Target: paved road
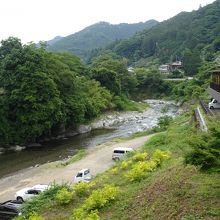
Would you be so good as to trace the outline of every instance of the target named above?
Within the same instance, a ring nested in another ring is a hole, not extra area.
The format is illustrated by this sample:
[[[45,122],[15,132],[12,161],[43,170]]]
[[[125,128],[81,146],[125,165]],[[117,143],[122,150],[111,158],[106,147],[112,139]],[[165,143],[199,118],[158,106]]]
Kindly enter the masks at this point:
[[[112,142],[100,145],[90,150],[87,156],[79,161],[65,167],[59,168],[55,166],[57,162],[46,164],[39,167],[26,169],[19,172],[11,176],[0,179],[0,203],[10,199],[14,199],[15,192],[25,187],[33,186],[33,185],[42,183],[47,184],[54,182],[58,183],[67,182],[72,182],[74,177],[78,171],[84,168],[90,168],[92,174],[95,175],[104,171],[114,164],[111,158],[112,152],[115,147],[121,147],[119,146],[128,147],[132,147],[136,149],[143,145],[151,136],[144,136],[146,137],[141,137],[130,140],[117,143]]]

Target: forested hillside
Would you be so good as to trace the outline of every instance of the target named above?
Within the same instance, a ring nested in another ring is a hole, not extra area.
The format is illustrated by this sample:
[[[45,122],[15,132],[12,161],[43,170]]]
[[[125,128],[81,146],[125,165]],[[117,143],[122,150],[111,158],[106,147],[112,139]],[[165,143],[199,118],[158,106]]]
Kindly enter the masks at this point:
[[[0,101],[0,144],[8,145],[6,144],[26,143],[36,141],[37,138],[43,135],[49,135],[53,129],[61,124],[65,124],[66,126],[70,126],[96,116],[99,112],[108,107],[111,97],[110,92],[100,86],[98,82],[85,78],[87,70],[81,63],[78,57],[68,54],[63,53],[57,54],[46,52],[43,48],[38,49],[33,45],[22,45],[19,39],[14,38],[10,38],[1,42],[0,53],[0,86],[1,90]]]
[[[1,42],[0,51],[0,145],[6,146],[12,144],[24,144],[37,141],[43,136],[50,136],[60,127],[73,128],[78,124],[87,122],[93,118],[97,117],[103,111],[107,109],[124,109],[126,104],[124,95],[128,96],[130,91],[136,87],[136,80],[134,76],[128,72],[126,60],[115,60],[108,56],[96,60],[92,66],[88,67],[81,63],[80,58],[68,53],[58,53],[48,52],[42,47],[38,48],[33,44],[23,45],[19,39],[11,37]]]
[[[55,37],[51,40],[47,41],[47,45],[52,45],[63,38],[64,37],[58,36]]]
[[[19,39],[12,37],[1,42],[0,49],[0,145],[20,144],[38,141],[43,136],[51,136],[56,129],[64,126],[70,128],[89,121],[108,109],[117,109],[121,110],[130,109],[129,98],[134,97],[138,99],[141,92],[145,97],[158,98],[169,96],[178,100],[198,99],[206,90],[209,80],[209,70],[215,67],[215,63],[209,61],[220,55],[216,53],[220,48],[220,0],[218,0],[212,4],[191,13],[182,13],[171,19],[155,26],[150,31],[146,30],[137,34],[128,40],[123,40],[109,46],[116,55],[112,52],[93,58],[90,66],[84,65],[77,56],[69,53],[56,53],[46,51],[43,44],[38,48],[33,44],[23,45]],[[164,81],[156,68],[134,69],[133,73],[127,70],[129,62],[135,62],[147,57],[159,58],[160,62],[167,62],[172,58],[181,57],[185,70],[188,65],[187,74],[197,74],[194,80],[177,83],[171,83]],[[125,29],[128,35],[127,24],[122,24],[115,29],[114,25],[100,23],[82,31],[85,40],[99,26],[101,31],[105,28],[110,37],[117,36],[111,31]],[[92,43],[95,48],[101,41],[91,35],[90,48],[93,40],[98,44]],[[120,31],[114,31],[121,37],[126,35],[119,35]],[[156,21],[150,21],[152,26]],[[84,44],[84,50],[89,45]]]
[[[128,58],[131,63],[137,62],[141,59],[151,57],[158,57],[161,63],[163,63],[178,59],[188,62],[188,64],[195,67],[192,71],[195,73],[197,68],[200,64],[200,57],[210,61],[213,57],[213,54],[220,49],[220,1],[216,0],[213,4],[208,5],[196,11],[188,12],[183,12],[168,20],[160,23],[149,30],[145,30],[136,34],[132,37],[110,45],[110,46],[105,49],[112,51],[121,56]]]
[[[97,48],[105,46],[110,43],[117,39],[124,39],[129,37],[135,34],[135,33],[144,29],[148,29],[157,24],[158,22],[154,20],[150,20],[144,23],[142,22],[134,24],[130,24],[124,23],[116,25],[113,25],[106,22],[101,22],[90,26],[76,33],[63,38],[49,45],[48,49],[51,51],[67,51],[75,54],[79,56],[84,60],[86,60],[91,50]]]

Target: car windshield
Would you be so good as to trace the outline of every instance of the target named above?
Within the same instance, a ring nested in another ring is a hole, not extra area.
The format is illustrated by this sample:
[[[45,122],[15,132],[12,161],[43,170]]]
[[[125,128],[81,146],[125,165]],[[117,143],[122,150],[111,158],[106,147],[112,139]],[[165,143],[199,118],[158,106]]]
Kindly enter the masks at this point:
[[[76,177],[82,177],[82,173],[78,173]]]
[[[124,154],[126,152],[123,150],[114,150],[114,153]]]
[[[84,175],[86,175],[90,173],[89,169],[88,171],[87,169],[84,173]]]

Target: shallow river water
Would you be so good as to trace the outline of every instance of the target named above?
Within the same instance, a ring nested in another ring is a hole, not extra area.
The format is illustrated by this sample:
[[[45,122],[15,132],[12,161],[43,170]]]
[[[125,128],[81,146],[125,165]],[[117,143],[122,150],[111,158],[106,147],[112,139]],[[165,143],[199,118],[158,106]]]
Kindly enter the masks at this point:
[[[141,113],[135,112],[131,112],[121,113],[117,114],[117,121],[110,127],[111,129],[94,130],[89,133],[78,135],[68,139],[52,141],[43,144],[41,148],[26,149],[22,151],[16,152],[10,152],[0,155],[0,177],[5,176],[22,169],[35,166],[52,161],[61,160],[70,156],[74,155],[78,149],[87,148],[93,147],[97,145],[111,140],[117,137],[124,137],[136,132],[145,130],[157,125],[158,120],[161,116],[168,115],[174,117],[179,114],[179,108],[172,102],[167,102],[159,100],[146,100],[146,102],[150,104],[150,108],[145,111]],[[114,119],[115,114],[106,116],[107,120]]]

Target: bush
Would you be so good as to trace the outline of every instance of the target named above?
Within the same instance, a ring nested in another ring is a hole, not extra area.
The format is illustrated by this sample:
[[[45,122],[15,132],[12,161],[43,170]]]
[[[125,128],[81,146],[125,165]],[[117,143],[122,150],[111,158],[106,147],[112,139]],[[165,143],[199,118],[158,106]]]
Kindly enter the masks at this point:
[[[119,170],[118,167],[113,167],[110,172],[113,174],[117,174]]]
[[[114,200],[116,195],[117,195],[118,191],[119,190],[115,187],[110,185],[107,185],[102,189],[94,191],[91,195],[86,201],[84,205],[84,209],[89,210],[87,211],[98,209],[104,206],[109,202],[112,200]]]
[[[41,216],[34,212],[32,213],[31,214],[28,219],[29,220],[43,220],[45,219]]]
[[[186,163],[189,163],[198,166],[203,170],[206,170],[219,172],[220,170],[220,128],[218,120],[214,121],[216,122],[211,122],[208,133],[203,133],[192,136],[189,140],[189,144],[192,146],[193,150],[189,153],[187,154],[185,159]]]
[[[148,161],[144,162],[140,161],[141,162],[136,163],[132,168],[125,176],[126,177],[131,181],[133,182],[134,181],[139,181],[146,177],[148,173],[149,172],[153,171],[156,167],[157,166],[156,162],[152,161]]]
[[[113,100],[113,104],[114,103],[117,110],[125,110],[126,108],[126,104],[124,100],[119,96],[114,96]]]
[[[115,198],[118,193],[118,188],[111,185],[106,185],[103,189],[99,189],[94,191],[93,192],[90,196],[85,202],[83,206],[79,208],[74,210],[73,213],[74,213],[72,217],[71,216],[71,220],[98,220],[100,219],[98,215],[98,209],[99,209],[105,206],[106,204],[115,199]]]
[[[67,188],[64,188],[60,189],[57,193],[55,197],[56,202],[61,205],[65,205],[69,203],[70,203],[70,202],[73,198],[73,192],[69,191]]]
[[[173,120],[171,116],[166,116],[168,115],[164,116],[163,116],[159,118],[158,125],[161,131],[166,130],[172,121]]]
[[[77,208],[79,209],[75,209],[73,214],[71,218],[69,219],[72,220],[100,220],[100,217],[98,215],[98,210],[96,210],[89,212],[86,211],[82,208]]]
[[[148,153],[146,152],[142,153],[136,153],[132,158],[133,161],[145,161],[147,159]]]
[[[77,195],[81,197],[82,196],[84,196],[89,193],[89,189],[94,185],[93,183],[81,182],[77,183],[74,187],[74,190]]]
[[[164,151],[157,149],[153,154],[152,159],[155,163],[156,161],[157,166],[160,166],[163,161],[170,158],[170,152],[168,151]]]
[[[132,161],[130,160],[125,160],[121,162],[120,168],[124,170],[126,170],[132,163]]]

